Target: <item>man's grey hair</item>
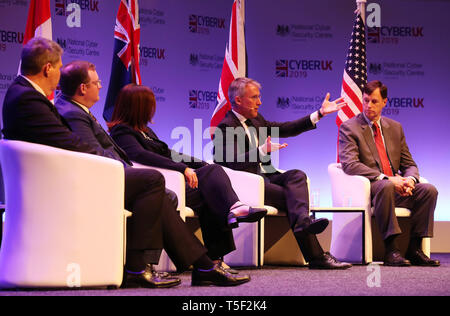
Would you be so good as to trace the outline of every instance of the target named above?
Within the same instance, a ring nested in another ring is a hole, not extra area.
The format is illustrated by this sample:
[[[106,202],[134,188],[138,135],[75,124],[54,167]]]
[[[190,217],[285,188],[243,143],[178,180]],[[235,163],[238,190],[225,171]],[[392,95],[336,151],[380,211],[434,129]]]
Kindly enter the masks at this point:
[[[40,37],[37,37],[30,40],[23,48],[21,55],[21,75],[35,75],[39,73],[42,69],[42,67],[48,63],[55,65],[59,60],[63,53],[63,50],[58,43],[48,39]]]
[[[234,80],[230,85],[228,89],[228,94],[231,105],[234,107],[237,105],[235,100],[236,96],[240,96],[241,97],[244,95],[246,86],[249,85],[253,85],[257,87],[259,90],[262,87],[260,83],[252,79],[246,77],[242,77]]]

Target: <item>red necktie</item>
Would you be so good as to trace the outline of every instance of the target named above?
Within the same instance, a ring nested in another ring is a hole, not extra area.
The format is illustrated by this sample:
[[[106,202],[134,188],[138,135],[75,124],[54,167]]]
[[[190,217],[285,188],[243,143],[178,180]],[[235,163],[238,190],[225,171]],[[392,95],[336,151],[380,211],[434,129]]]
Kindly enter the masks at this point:
[[[381,161],[383,173],[387,176],[393,176],[393,174],[386,151],[380,131],[378,124],[375,121],[372,126],[372,130],[373,128],[375,142],[379,156]]]

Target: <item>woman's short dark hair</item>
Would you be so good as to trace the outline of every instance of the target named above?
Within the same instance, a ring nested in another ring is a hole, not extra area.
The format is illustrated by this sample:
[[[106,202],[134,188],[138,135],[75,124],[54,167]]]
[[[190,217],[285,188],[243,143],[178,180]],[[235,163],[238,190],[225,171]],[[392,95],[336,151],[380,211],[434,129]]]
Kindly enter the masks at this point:
[[[147,125],[152,119],[156,110],[156,101],[154,93],[149,87],[141,85],[129,84],[122,88],[117,97],[111,121],[107,124],[110,129],[116,125],[121,124],[126,124],[138,131],[148,131]]]
[[[59,45],[59,44],[51,40],[45,38],[39,37],[32,38],[23,48],[21,55],[21,68],[20,70],[22,75],[36,75],[42,70],[43,66],[49,63],[53,65],[56,65],[60,59],[63,53],[63,49]]]
[[[380,89],[380,93],[382,98],[385,99],[387,98],[387,88],[381,81],[377,80],[374,80],[369,82],[364,86],[363,93],[370,95],[378,88]]]

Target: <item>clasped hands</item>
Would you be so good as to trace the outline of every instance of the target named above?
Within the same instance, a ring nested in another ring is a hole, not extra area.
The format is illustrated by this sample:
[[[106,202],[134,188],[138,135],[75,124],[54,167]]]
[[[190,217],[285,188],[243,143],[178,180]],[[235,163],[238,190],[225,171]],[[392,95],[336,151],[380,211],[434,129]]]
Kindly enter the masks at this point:
[[[407,177],[403,177],[398,174],[394,175],[396,176],[388,177],[388,178],[395,186],[395,191],[399,194],[404,197],[413,195],[413,191],[415,187],[415,183],[412,179]]]

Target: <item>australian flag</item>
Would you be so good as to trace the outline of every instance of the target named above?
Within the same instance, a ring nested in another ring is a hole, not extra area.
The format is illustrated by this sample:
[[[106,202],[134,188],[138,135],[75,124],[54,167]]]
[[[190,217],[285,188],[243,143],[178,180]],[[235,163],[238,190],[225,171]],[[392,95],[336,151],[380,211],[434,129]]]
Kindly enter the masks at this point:
[[[106,100],[103,112],[104,121],[110,121],[112,116],[117,96],[122,87],[130,83],[141,84],[141,80],[139,64],[139,54],[140,34],[139,15],[138,0],[121,0],[116,20],[114,35],[114,48],[111,75]]]

